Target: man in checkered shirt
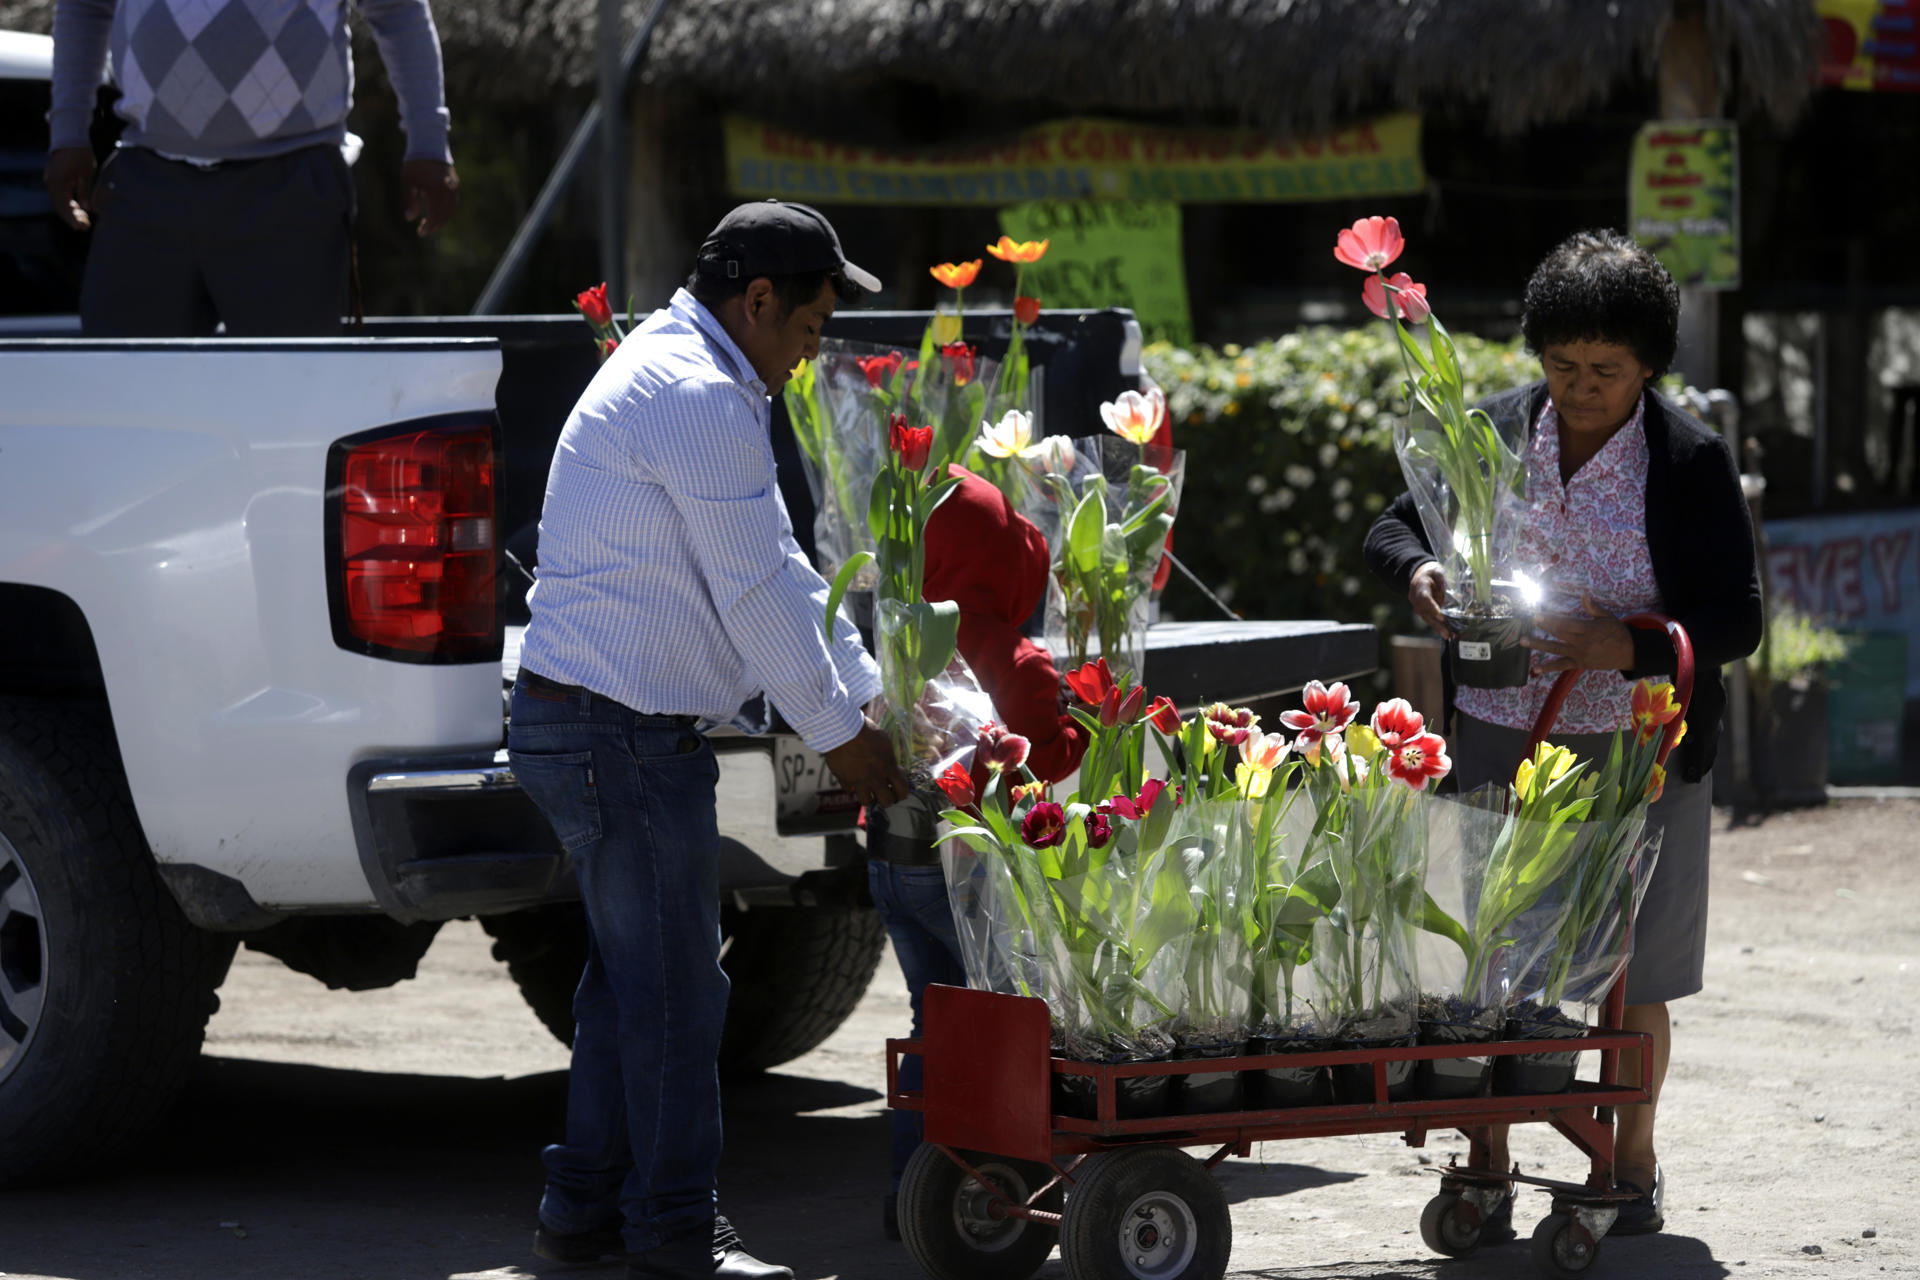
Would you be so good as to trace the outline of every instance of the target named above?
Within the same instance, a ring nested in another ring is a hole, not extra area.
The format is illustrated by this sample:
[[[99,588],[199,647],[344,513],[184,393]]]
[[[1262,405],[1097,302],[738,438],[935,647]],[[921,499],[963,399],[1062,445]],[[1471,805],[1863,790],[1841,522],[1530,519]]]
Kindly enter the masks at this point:
[[[344,126],[354,83],[345,0],[58,0],[55,12],[50,156],[45,176],[56,216],[93,236],[81,299],[82,331],[102,338],[207,336],[222,322],[230,336],[324,336],[340,333],[348,299],[354,196],[349,150],[359,148]],[[408,145],[403,173],[409,193],[408,217],[423,236],[437,230],[453,212],[458,184],[448,147],[440,49],[427,0],[356,0],[355,5],[372,30],[399,100]],[[88,126],[109,54],[125,127],[118,149],[96,176]]]

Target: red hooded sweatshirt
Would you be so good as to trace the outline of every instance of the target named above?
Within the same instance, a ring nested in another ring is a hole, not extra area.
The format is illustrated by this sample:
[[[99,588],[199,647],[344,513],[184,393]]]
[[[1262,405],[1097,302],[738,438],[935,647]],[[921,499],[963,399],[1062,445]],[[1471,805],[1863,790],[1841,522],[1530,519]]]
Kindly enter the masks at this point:
[[[1083,730],[1060,706],[1060,676],[1047,649],[1022,636],[1020,629],[1044,596],[1051,563],[1045,540],[1033,524],[1015,512],[1000,489],[955,464],[948,471],[963,481],[928,518],[923,596],[929,601],[952,600],[960,606],[958,648],[993,702],[1002,724],[1030,741],[1029,769],[1039,779],[1057,783],[1077,767],[1087,745]]]

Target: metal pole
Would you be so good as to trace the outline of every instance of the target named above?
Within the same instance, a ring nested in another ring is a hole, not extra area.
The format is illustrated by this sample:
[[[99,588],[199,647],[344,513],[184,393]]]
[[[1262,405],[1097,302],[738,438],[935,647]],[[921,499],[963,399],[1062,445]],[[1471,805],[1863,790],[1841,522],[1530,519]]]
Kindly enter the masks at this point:
[[[598,0],[599,95],[601,152],[600,203],[601,264],[609,301],[616,311],[623,310],[626,293],[624,274],[624,190],[626,170],[625,141],[624,77],[621,55],[621,0]]]
[[[602,105],[596,100],[587,109],[471,311],[475,315],[497,314],[504,300],[517,283],[536,244],[580,168],[599,127]],[[621,55],[622,83],[629,79],[643,57],[668,0],[657,0]],[[610,302],[617,299],[611,288],[615,273],[624,278],[624,271],[608,273]],[[619,188],[624,197],[624,175]]]

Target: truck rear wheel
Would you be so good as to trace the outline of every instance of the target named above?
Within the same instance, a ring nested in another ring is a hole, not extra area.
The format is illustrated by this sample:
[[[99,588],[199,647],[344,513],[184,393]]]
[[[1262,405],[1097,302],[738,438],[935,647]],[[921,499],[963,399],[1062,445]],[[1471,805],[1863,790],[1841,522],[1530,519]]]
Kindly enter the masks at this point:
[[[187,921],[158,877],[137,822],[104,713],[78,704],[0,698],[0,1187],[24,1185],[84,1171],[161,1121],[189,1076],[234,948],[234,941],[198,930]]]
[[[884,930],[871,910],[773,907],[744,911],[728,906],[722,908],[722,930],[728,946],[722,964],[733,983],[720,1056],[721,1071],[734,1075],[762,1072],[807,1053],[826,1039],[858,1005],[877,967],[884,945]],[[505,963],[535,1015],[562,1042],[572,1043],[572,998],[585,962],[584,911],[576,904],[563,904],[481,920],[496,941],[492,954]]]

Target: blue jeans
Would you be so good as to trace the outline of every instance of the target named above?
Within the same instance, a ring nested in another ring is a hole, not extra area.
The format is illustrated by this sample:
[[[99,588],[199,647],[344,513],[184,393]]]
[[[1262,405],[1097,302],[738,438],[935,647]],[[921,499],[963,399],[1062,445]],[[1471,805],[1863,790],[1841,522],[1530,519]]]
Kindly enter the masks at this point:
[[[923,999],[926,986],[935,983],[965,987],[967,980],[949,900],[945,872],[941,866],[901,866],[875,859],[868,863],[869,886],[875,907],[890,939],[910,994],[913,1037],[922,1035]],[[902,1171],[922,1140],[923,1126],[921,1112],[897,1110],[892,1113],[893,1131],[891,1185],[897,1191]],[[922,1060],[916,1056],[903,1059],[900,1070],[900,1086],[904,1091],[921,1088]]]
[[[588,921],[589,955],[574,1002],[575,1021],[565,1141],[543,1151],[548,1177],[539,1217],[550,1230],[572,1233],[603,1228],[623,1219],[626,1247],[639,1253],[695,1229],[710,1230],[723,1135],[717,1060],[730,986],[719,962],[718,836],[715,807],[718,766],[706,739],[674,718],[642,715],[594,694],[562,695],[521,682],[514,691],[508,744],[515,777],[548,819],[575,867]]]

